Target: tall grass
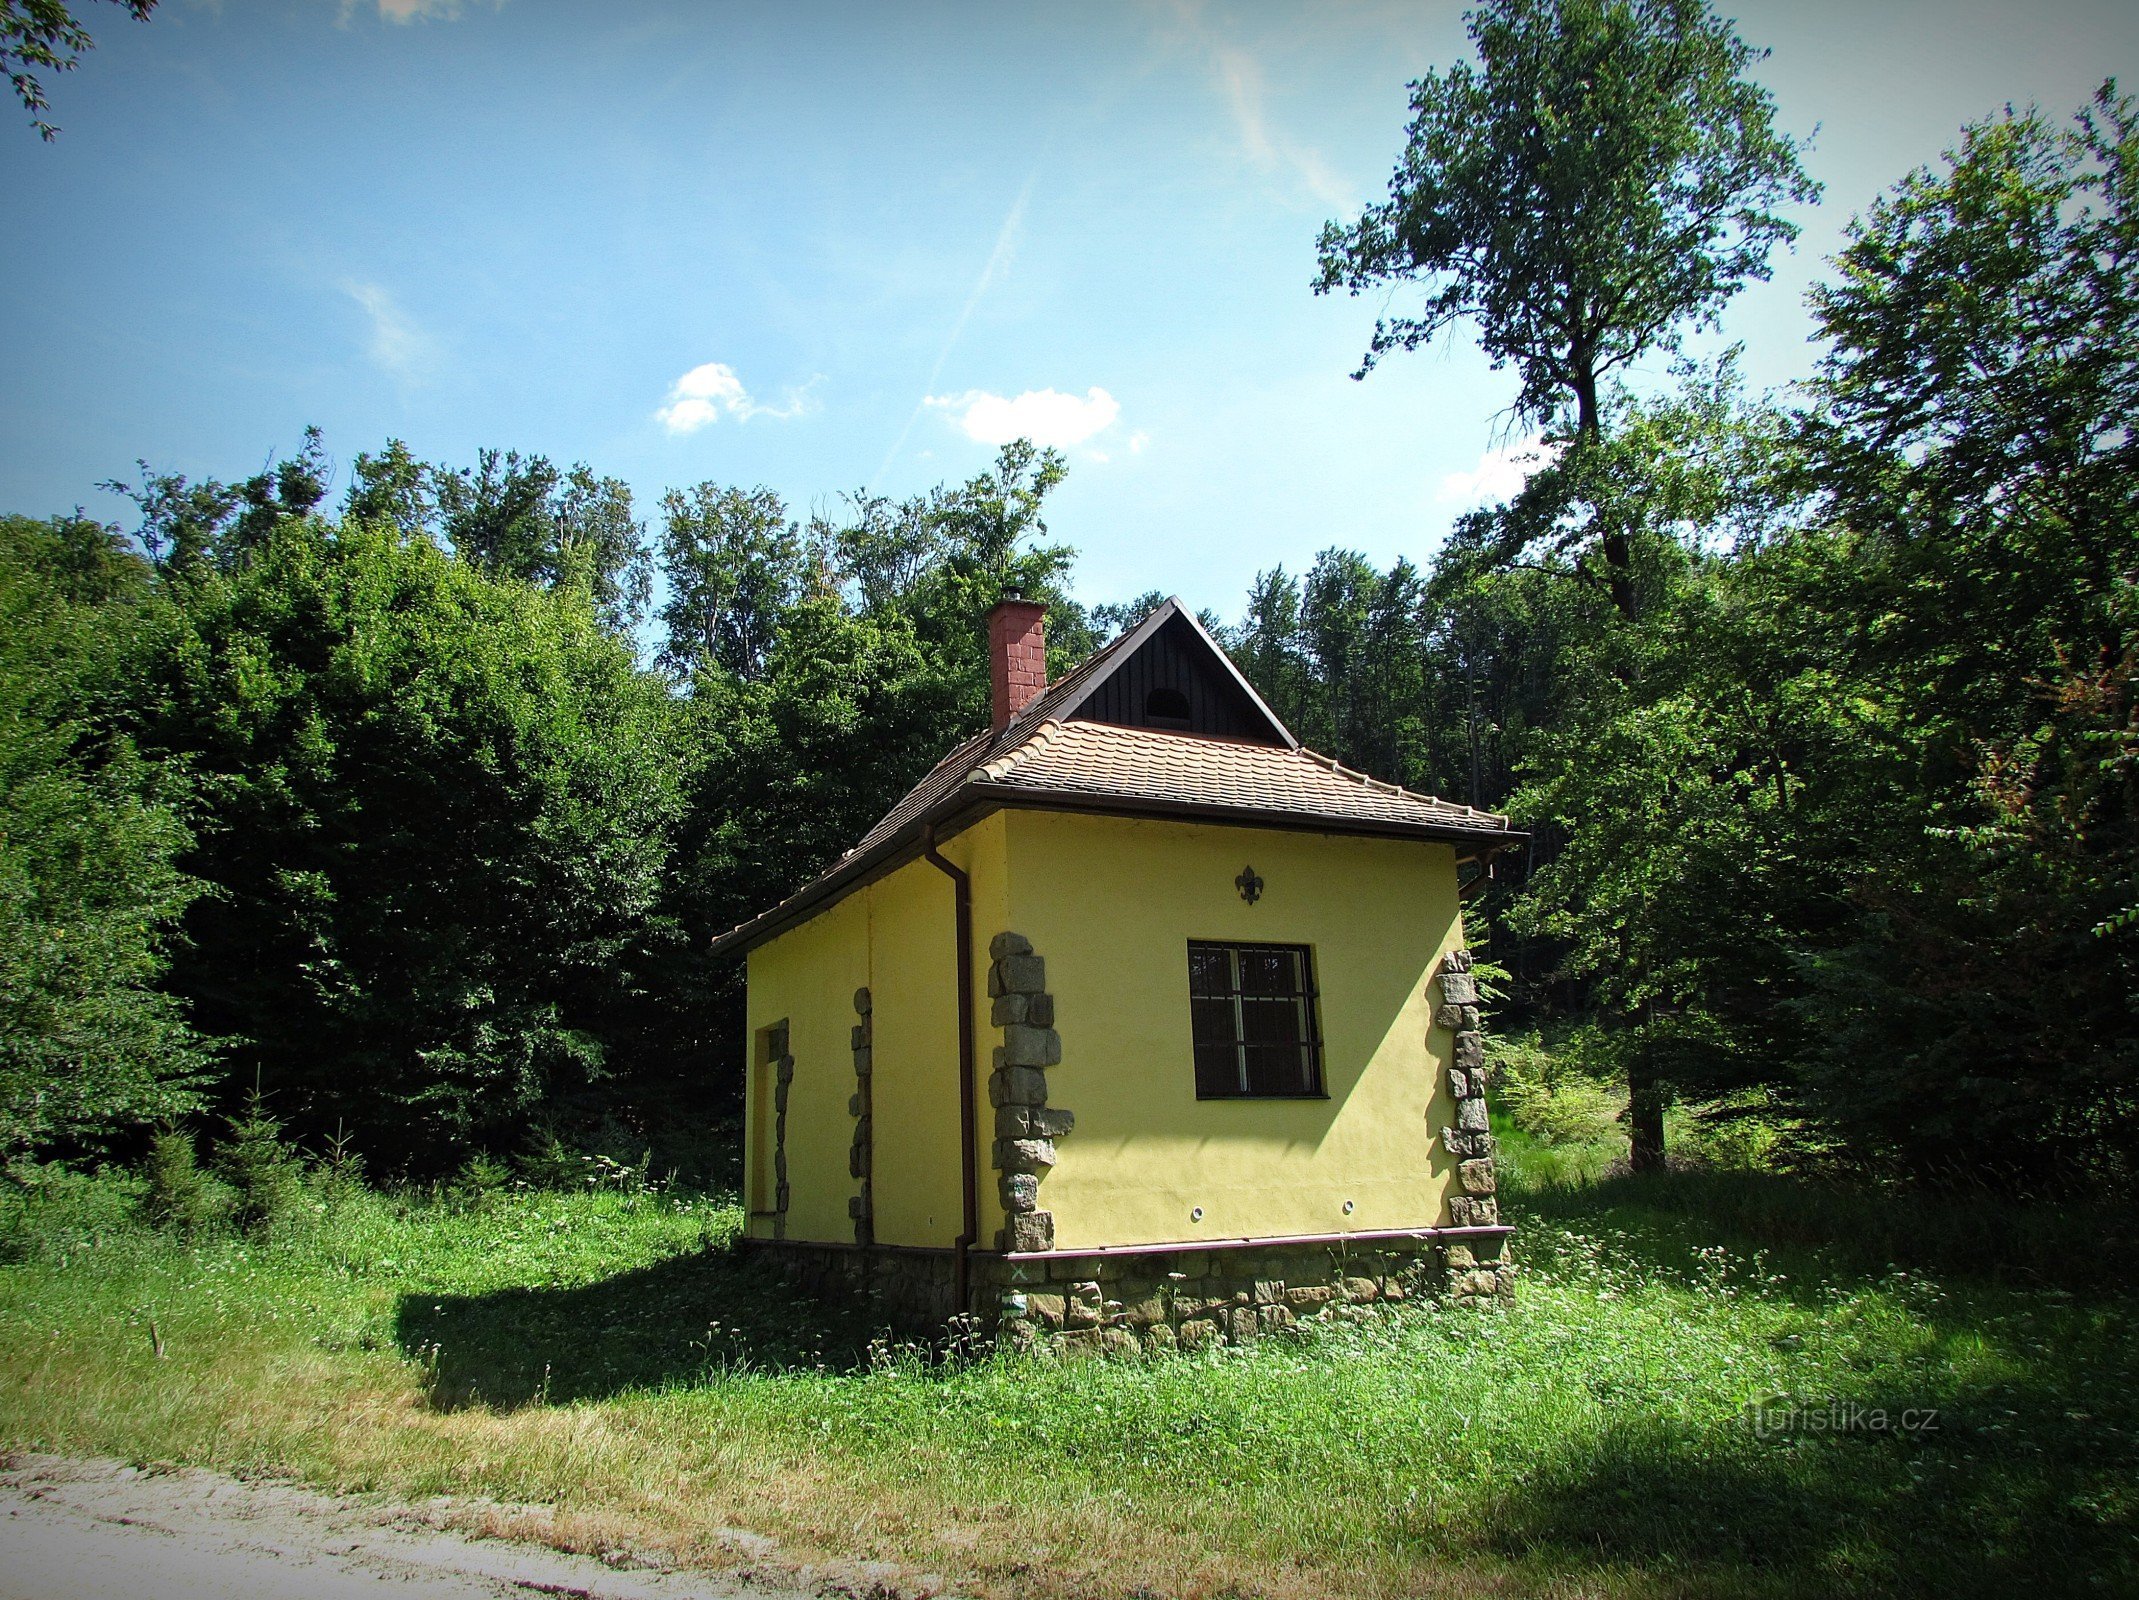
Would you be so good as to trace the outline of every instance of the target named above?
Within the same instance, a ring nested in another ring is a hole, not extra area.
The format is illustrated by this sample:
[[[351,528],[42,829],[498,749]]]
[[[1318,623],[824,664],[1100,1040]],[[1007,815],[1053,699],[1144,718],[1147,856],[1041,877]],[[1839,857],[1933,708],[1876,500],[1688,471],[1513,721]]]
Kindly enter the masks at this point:
[[[0,1441],[294,1475],[325,1485],[553,1506],[555,1513],[469,1512],[576,1549],[640,1548],[691,1561],[877,1559],[984,1594],[1376,1595],[1412,1593],[1750,1594],[2074,1592],[2139,1586],[2134,1304],[2105,1285],[2074,1293],[1885,1261],[1804,1185],[1747,1179],[1743,1188],[1676,1178],[1545,1194],[1518,1217],[1525,1277],[1512,1314],[1416,1310],[1364,1328],[1328,1328],[1247,1351],[1124,1365],[1004,1358],[952,1363],[876,1341],[865,1320],[828,1313],[732,1253],[740,1215],[729,1203],[648,1193],[471,1194],[456,1200],[364,1195],[287,1242],[176,1241],[131,1223],[131,1179],[76,1180],[0,1203]],[[1830,1431],[1814,1424],[1833,1407],[1937,1413],[1934,1429]]]

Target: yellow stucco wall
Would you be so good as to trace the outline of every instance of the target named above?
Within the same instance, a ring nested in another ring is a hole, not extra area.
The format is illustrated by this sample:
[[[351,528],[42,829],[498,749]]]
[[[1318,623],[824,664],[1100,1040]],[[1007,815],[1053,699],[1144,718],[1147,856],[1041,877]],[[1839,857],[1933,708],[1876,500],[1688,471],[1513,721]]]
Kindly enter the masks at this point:
[[[1453,1117],[1443,1072],[1450,1036],[1431,1027],[1431,978],[1442,953],[1462,943],[1453,848],[1446,845],[1019,810],[992,815],[942,846],[973,878],[981,1248],[991,1248],[1002,1219],[990,1156],[994,1118],[986,1097],[994,1030],[986,990],[988,939],[1005,929],[1026,935],[1045,961],[1064,1057],[1048,1074],[1050,1101],[1077,1116],[1040,1197],[1055,1219],[1058,1248],[1313,1234],[1429,1226],[1444,1221],[1453,1165],[1428,1137]],[[949,1246],[960,1228],[957,1062],[951,881],[925,861],[914,861],[753,952],[749,959],[749,1028],[788,1019],[796,1066],[788,1114],[789,1239],[851,1241],[852,994],[866,983],[874,996],[875,1237],[882,1243]],[[1197,1101],[1194,1090],[1186,947],[1189,939],[1305,944],[1314,951],[1327,1099]],[[753,1050],[746,1195],[771,1141],[756,1124],[772,1103]],[[1257,905],[1242,901],[1233,879],[1251,863],[1266,884]],[[770,1219],[753,1215],[750,1233],[770,1237]]]
[[[1450,1035],[1430,1028],[1433,972],[1441,953],[1461,943],[1454,850],[1445,845],[1029,811],[1008,813],[1009,927],[1029,937],[1044,960],[1064,1057],[1048,1074],[1050,1102],[1076,1114],[1039,1199],[1054,1216],[1058,1248],[1418,1227],[1443,1221],[1453,1163],[1427,1141],[1452,1115],[1443,1071]],[[1197,1101],[1194,1088],[1186,946],[1190,938],[1310,945],[1319,986],[1326,1100]],[[1266,883],[1258,904],[1245,904],[1233,880],[1250,863]],[[1001,1221],[992,1180],[984,1185],[987,1240]]]
[[[786,1238],[846,1243],[854,1237],[847,1203],[860,1189],[848,1168],[854,1124],[847,1105],[856,1087],[851,1050],[854,992],[866,984],[873,1000],[874,1234],[879,1243],[950,1246],[961,1220],[956,996],[952,880],[926,861],[913,861],[752,952],[748,964],[748,1025],[753,1045],[761,1028],[787,1018],[795,1063],[786,1134],[790,1195]],[[983,1105],[990,1043],[985,989],[986,941],[1005,919],[1005,820],[997,815],[943,843],[942,855],[971,874],[974,901],[976,1006]],[[751,1055],[745,1194],[760,1193],[757,1169],[772,1146],[762,1124],[771,1107],[767,1066]],[[984,1109],[978,1136],[984,1202],[993,1200],[986,1147],[993,1125]],[[771,1219],[753,1214],[748,1227],[753,1237],[772,1237]],[[980,1243],[991,1244],[995,1222],[989,1221]]]

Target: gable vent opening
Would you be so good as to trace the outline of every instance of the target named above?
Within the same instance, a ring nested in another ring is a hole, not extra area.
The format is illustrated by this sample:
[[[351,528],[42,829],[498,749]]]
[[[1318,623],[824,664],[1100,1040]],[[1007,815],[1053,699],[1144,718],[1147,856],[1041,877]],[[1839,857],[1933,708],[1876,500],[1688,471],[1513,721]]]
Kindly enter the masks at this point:
[[[1161,728],[1187,730],[1191,725],[1191,711],[1188,699],[1182,691],[1169,687],[1157,687],[1149,691],[1144,701],[1144,716],[1148,725]]]

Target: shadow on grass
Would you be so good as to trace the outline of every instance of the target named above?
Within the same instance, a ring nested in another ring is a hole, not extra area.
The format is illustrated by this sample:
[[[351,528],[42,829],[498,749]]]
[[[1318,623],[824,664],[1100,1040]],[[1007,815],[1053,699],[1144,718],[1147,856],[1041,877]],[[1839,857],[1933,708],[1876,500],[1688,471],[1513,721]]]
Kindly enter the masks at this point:
[[[1779,1175],[1691,1170],[1511,1195],[1510,1218],[1603,1232],[1630,1263],[1699,1279],[1703,1245],[1767,1251],[1788,1282],[1765,1287],[1826,1319],[1829,1289],[1903,1273],[1931,1281],[1908,1293],[1924,1344],[1883,1355],[1906,1372],[1866,1372],[1862,1350],[1828,1372],[1833,1388],[1724,1423],[1679,1420],[1668,1386],[1612,1393],[1613,1425],[1533,1473],[1486,1518],[1495,1548],[1556,1563],[1598,1560],[1688,1575],[1691,1593],[2139,1594],[2139,1306],[2134,1306],[2132,1212],[2112,1206],[2017,1206],[1983,1196],[1883,1195]],[[1933,1425],[1904,1429],[1904,1414],[1930,1412]]]
[[[1924,1416],[1924,1396],[1870,1392],[1854,1401],[1825,1402],[1792,1426],[1775,1410],[1758,1434],[1751,1421],[1700,1428],[1632,1418],[1585,1442],[1579,1454],[1543,1465],[1481,1515],[1496,1552],[1557,1567],[1622,1566],[1686,1578],[1686,1592],[1727,1594],[2062,1595],[2139,1593],[2139,1504],[2129,1439],[2098,1423],[2087,1438],[2054,1426],[2066,1413],[2054,1393],[1959,1396],[1933,1409],[1934,1425],[1910,1434],[1896,1425],[1905,1410]]]
[[[1726,1236],[1751,1247],[1816,1256],[1824,1267],[1872,1275],[1894,1267],[1987,1280],[2023,1288],[2055,1287],[2084,1293],[2127,1294],[2139,1280],[2139,1211],[2129,1205],[2026,1202],[1987,1192],[1948,1194],[1863,1189],[1780,1174],[1722,1170],[1692,1170],[1616,1177],[1592,1184],[1542,1187],[1508,1195],[1511,1211],[1574,1226],[1593,1219],[1648,1233],[1660,1249],[1675,1241],[1687,1251]]]
[[[484,1403],[501,1408],[588,1400],[693,1381],[722,1368],[848,1370],[864,1363],[873,1328],[862,1307],[833,1307],[802,1293],[770,1266],[729,1248],[676,1257],[588,1284],[565,1287],[515,1287],[474,1295],[408,1294],[396,1308],[395,1335],[401,1350],[426,1364],[431,1402],[443,1409]]]

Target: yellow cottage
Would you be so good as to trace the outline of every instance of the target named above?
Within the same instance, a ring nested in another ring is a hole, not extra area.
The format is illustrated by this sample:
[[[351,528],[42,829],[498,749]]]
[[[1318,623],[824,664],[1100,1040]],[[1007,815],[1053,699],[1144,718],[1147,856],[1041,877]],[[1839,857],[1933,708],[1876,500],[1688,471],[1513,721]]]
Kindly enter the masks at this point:
[[[747,1240],[824,1294],[868,1295],[888,1324],[939,1327],[957,1316],[1016,1340],[1046,1336],[1108,1348],[1194,1346],[1438,1287],[1465,1301],[1509,1290],[1480,1075],[1482,1039],[1459,902],[1499,852],[1522,840],[1503,818],[1377,782],[1304,749],[1177,600],[1049,686],[1039,605],[1009,599],[990,616],[994,727],[956,749],[829,871],[714,945],[748,957]]]

